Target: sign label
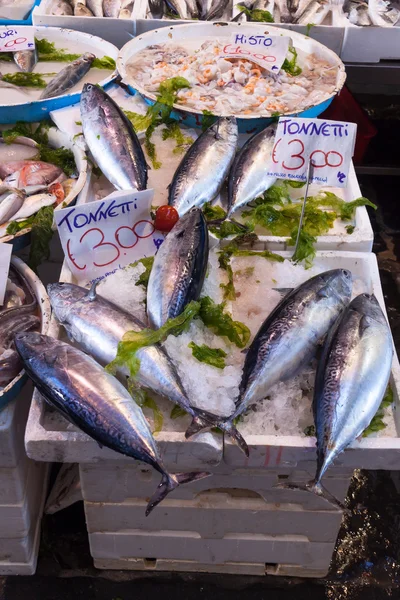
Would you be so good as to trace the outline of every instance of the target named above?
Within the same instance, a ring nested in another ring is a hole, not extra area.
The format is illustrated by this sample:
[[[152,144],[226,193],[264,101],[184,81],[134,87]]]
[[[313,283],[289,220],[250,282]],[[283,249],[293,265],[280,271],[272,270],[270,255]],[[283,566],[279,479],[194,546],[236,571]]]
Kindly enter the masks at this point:
[[[350,123],[320,119],[310,119],[290,117],[281,117],[278,124],[270,163],[267,168],[268,176],[298,181],[306,181],[308,162],[311,162],[312,170],[311,183],[332,187],[346,187],[350,164],[354,151],[357,127],[356,123]]]
[[[222,56],[232,58],[246,58],[258,64],[267,70],[278,73],[286,57],[291,39],[287,36],[249,35],[237,32],[231,34],[230,42],[223,47]]]
[[[129,190],[111,193],[107,198],[86,204],[55,211],[55,218],[65,256],[71,271],[79,282],[86,282],[101,278],[117,268],[121,268],[141,258],[154,255],[165,238],[156,230],[150,216],[150,208],[154,194],[153,190],[138,191]]]
[[[35,50],[34,29],[25,27],[22,34],[22,30],[17,27],[12,27],[2,26],[0,29],[0,52],[14,52],[22,50]]]
[[[0,243],[0,305],[2,306],[4,302],[5,293],[6,289],[9,270],[12,252],[12,244],[4,243]]]

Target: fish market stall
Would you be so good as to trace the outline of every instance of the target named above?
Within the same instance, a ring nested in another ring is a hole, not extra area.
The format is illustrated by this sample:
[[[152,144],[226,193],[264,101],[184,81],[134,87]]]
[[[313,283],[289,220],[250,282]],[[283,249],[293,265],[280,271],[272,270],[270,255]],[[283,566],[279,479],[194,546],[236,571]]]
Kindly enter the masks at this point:
[[[1,67],[0,86],[2,90],[2,100],[0,106],[0,123],[14,123],[18,121],[35,122],[46,118],[50,111],[78,102],[83,83],[90,81],[94,84],[106,85],[113,79],[117,52],[116,47],[98,37],[75,31],[50,27],[33,27],[36,49],[23,54],[15,53],[1,53],[0,59]],[[25,28],[22,26],[19,30],[23,35]],[[32,28],[27,28],[27,33],[32,31]]]

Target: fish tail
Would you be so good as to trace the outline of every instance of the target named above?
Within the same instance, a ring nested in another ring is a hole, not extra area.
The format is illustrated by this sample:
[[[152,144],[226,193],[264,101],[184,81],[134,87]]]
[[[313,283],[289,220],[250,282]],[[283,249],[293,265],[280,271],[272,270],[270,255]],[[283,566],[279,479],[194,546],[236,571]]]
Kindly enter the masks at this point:
[[[145,515],[148,516],[152,511],[168,494],[181,485],[202,479],[211,475],[213,473],[205,472],[194,472],[170,474],[163,471],[161,481],[152,497],[150,499],[146,508]]]
[[[316,480],[312,480],[305,484],[298,484],[287,482],[276,484],[273,488],[281,489],[285,489],[305,491],[313,493],[323,498],[332,505],[346,513],[349,512],[346,506],[341,502],[323,486],[320,481]]]
[[[249,449],[246,442],[233,423],[229,420],[225,420],[215,415],[206,413],[194,416],[192,421],[185,433],[185,438],[188,438],[204,429],[215,427],[219,428],[236,442],[245,455],[249,458]]]

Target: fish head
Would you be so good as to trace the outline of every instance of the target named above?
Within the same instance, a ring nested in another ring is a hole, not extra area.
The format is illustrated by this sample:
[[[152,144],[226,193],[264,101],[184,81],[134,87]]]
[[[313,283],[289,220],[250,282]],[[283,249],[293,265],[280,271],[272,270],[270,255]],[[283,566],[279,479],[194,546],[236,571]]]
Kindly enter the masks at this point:
[[[82,90],[81,94],[80,103],[81,114],[89,113],[97,109],[104,101],[106,95],[104,91],[96,85],[89,83],[85,83]]]
[[[68,315],[71,307],[76,303],[84,299],[88,294],[88,290],[79,286],[72,284],[60,282],[47,285],[47,290],[52,308],[53,311],[57,319],[60,323],[66,323],[68,320]]]
[[[374,294],[362,293],[354,298],[349,307],[351,309],[358,312],[364,316],[377,322],[383,325],[387,326],[387,322],[384,314],[381,308],[379,303]]]
[[[45,354],[55,346],[57,342],[55,339],[45,335],[33,332],[22,332],[14,335],[14,341],[15,347],[20,357],[23,362],[28,362]]]
[[[89,64],[92,64],[96,57],[93,53],[86,52],[78,59],[79,63],[85,62]]]
[[[236,143],[238,136],[238,127],[236,117],[232,116],[222,117],[218,118],[216,122],[212,126],[212,130],[218,138],[221,138],[228,141],[233,141]]]
[[[334,269],[321,274],[321,279],[322,277],[324,287],[326,287],[338,297],[342,300],[343,304],[347,305],[350,301],[352,290],[352,272],[346,269]]]

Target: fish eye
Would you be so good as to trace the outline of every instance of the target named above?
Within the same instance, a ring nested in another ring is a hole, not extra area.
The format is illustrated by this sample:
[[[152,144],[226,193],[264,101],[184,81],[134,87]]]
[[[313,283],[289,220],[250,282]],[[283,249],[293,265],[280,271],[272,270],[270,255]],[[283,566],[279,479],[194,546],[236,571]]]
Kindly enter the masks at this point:
[[[348,279],[351,279],[352,277],[351,271],[344,269],[343,272],[344,277]]]

